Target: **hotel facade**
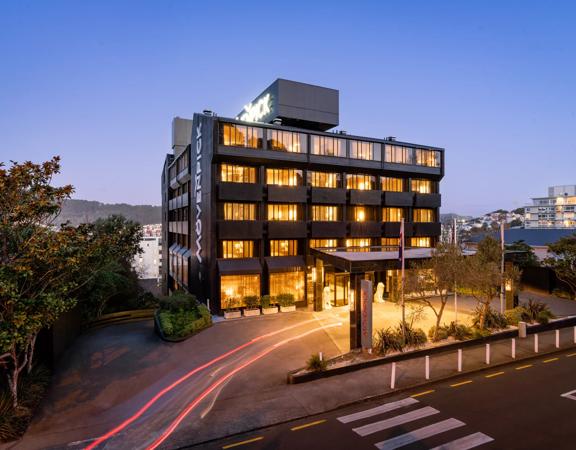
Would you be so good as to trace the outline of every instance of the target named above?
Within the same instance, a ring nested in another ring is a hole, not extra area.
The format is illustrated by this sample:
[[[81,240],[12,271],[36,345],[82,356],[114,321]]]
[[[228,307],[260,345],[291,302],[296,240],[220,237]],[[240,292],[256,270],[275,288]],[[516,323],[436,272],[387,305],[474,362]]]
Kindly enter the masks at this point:
[[[327,295],[332,306],[348,305],[358,276],[385,285],[384,296],[390,293],[398,276],[398,252],[401,218],[405,223],[405,244],[408,251],[434,247],[440,236],[439,209],[441,202],[439,184],[444,174],[444,150],[438,147],[402,142],[393,138],[372,138],[331,131],[339,123],[339,94],[337,90],[287,80],[277,79],[235,118],[222,118],[210,111],[194,114],[192,119],[174,118],[172,125],[172,153],[167,154],[162,174],[163,238],[163,279],[166,292],[182,289],[190,292],[209,305],[214,314],[231,307],[242,307],[246,296],[293,294],[297,306],[320,311],[326,304]]]

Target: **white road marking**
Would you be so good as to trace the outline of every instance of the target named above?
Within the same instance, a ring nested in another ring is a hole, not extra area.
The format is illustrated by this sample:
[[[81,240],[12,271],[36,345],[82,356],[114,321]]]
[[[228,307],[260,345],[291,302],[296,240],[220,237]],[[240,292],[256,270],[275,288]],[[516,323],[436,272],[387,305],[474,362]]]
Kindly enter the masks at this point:
[[[576,396],[574,395],[576,392],[576,390],[573,390],[568,392],[560,395],[562,396],[560,397],[564,397],[572,400],[576,400]]]
[[[395,437],[375,444],[376,447],[380,450],[393,450],[413,443],[441,433],[460,427],[466,424],[454,418],[452,418],[424,427],[420,428],[405,434],[400,435]]]
[[[406,398],[401,400],[393,402],[387,403],[383,405],[373,408],[348,415],[337,418],[341,423],[347,423],[381,414],[397,409],[417,403],[418,403],[418,400],[411,398]]]
[[[477,432],[445,444],[436,447],[431,450],[466,450],[471,449],[489,442],[493,441],[494,439],[480,432]]]
[[[429,406],[387,419],[356,428],[352,430],[362,437],[374,433],[388,429],[409,422],[413,421],[439,413],[439,411]]]

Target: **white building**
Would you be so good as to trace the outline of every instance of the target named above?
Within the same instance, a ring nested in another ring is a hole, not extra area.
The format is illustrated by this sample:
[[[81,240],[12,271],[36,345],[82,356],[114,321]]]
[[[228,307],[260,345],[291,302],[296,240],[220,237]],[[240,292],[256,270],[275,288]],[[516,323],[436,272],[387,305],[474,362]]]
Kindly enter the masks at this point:
[[[162,262],[162,241],[160,236],[144,236],[140,242],[142,253],[135,257],[134,265],[138,274],[140,279],[159,279],[160,277]]]
[[[525,207],[525,228],[530,229],[576,229],[576,218],[575,214],[576,202],[576,185],[563,185],[561,186],[553,186],[548,188],[548,196],[544,197],[532,198],[533,204]]]

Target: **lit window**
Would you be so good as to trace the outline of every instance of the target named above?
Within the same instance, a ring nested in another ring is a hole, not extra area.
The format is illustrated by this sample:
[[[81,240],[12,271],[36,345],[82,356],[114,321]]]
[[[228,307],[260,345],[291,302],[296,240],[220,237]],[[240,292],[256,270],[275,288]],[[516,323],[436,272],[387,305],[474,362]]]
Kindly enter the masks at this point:
[[[413,192],[424,193],[432,193],[433,191],[433,183],[431,180],[421,179],[412,179],[411,182],[411,191]]]
[[[297,255],[297,240],[270,240],[270,256],[292,256]]]
[[[244,240],[246,241],[238,240],[222,240],[222,257],[226,259],[242,258],[246,258],[253,257],[254,251],[254,241]]]
[[[388,177],[381,177],[382,190],[390,192],[404,192],[404,181],[402,178]]]
[[[385,162],[395,163],[402,164],[414,164],[414,148],[397,145],[385,145]]]
[[[434,150],[416,149],[416,164],[418,165],[432,167],[440,167],[440,152]]]
[[[381,148],[380,144],[368,142],[360,141],[355,141],[353,139],[350,143],[350,158],[368,160],[380,161],[381,157],[380,152],[381,152]]]
[[[328,156],[341,157],[345,157],[345,141],[341,139],[325,136],[318,136],[314,135],[311,137],[312,141],[312,154],[317,155]]]
[[[414,237],[410,238],[410,245],[411,247],[430,248],[431,246],[431,238],[429,237]]]
[[[260,275],[220,275],[220,294],[221,308],[229,308],[245,306],[244,298],[248,296],[260,296]]]
[[[269,130],[267,131],[268,139],[268,149],[297,153],[307,153],[307,146],[306,135],[301,133],[276,130]]]
[[[387,207],[382,209],[382,221],[385,222],[400,222],[403,217],[404,217],[404,212],[403,208],[391,207]]]
[[[245,147],[250,148],[261,149],[263,142],[263,133],[261,128],[225,123],[221,123],[220,126],[220,144],[226,146]]]
[[[224,203],[224,220],[256,220],[256,205],[251,203]]]
[[[355,238],[353,239],[346,239],[346,246],[347,248],[351,248],[355,251],[369,251],[369,247],[371,246],[371,239],[369,238]]]
[[[381,238],[381,245],[387,247],[398,247],[400,244],[400,239],[398,238]],[[391,250],[389,249],[384,249],[387,250]]]
[[[375,185],[375,177],[370,175],[352,174],[347,174],[346,179],[347,189],[370,190],[374,189]]]
[[[268,214],[267,219],[273,221],[295,221],[299,220],[298,215],[298,205],[294,204],[268,204]]]
[[[309,246],[312,248],[335,248],[339,245],[337,239],[311,239],[310,242]]]
[[[303,184],[303,179],[302,170],[292,169],[272,169],[268,168],[266,171],[266,178],[267,184],[283,186],[299,186]]]
[[[312,221],[336,221],[340,220],[339,217],[339,206],[313,205],[312,208]]]
[[[413,221],[416,222],[435,222],[435,211],[432,209],[419,208],[415,208],[413,211]]]
[[[313,187],[328,188],[339,188],[341,185],[340,181],[342,176],[338,173],[319,172],[313,171],[308,171],[308,181],[309,185]]]
[[[220,172],[222,182],[247,183],[256,183],[256,171],[255,167],[242,166],[238,165],[228,164],[222,164]]]
[[[362,206],[353,206],[351,209],[352,214],[351,217],[352,220],[358,222],[371,221],[375,220],[375,212],[374,208],[370,207]]]
[[[304,300],[305,291],[304,288],[304,280],[305,272],[300,268],[295,268],[293,271],[274,273],[269,273],[270,295],[273,301],[279,294],[293,294],[295,302],[300,302]]]

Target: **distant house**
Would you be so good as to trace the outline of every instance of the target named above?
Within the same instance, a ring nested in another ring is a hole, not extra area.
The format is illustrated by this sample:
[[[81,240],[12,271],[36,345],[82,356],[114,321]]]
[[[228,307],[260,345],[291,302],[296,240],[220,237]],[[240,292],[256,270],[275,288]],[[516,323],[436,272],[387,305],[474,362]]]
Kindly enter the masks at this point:
[[[576,229],[535,229],[511,228],[505,230],[504,240],[507,245],[511,244],[517,241],[523,241],[532,247],[539,261],[549,256],[549,252],[548,245],[557,241],[563,237],[576,233]],[[486,235],[475,235],[470,237],[467,243],[470,247],[476,247],[479,242],[484,239]],[[500,240],[500,236],[499,232],[488,233],[496,240]]]

